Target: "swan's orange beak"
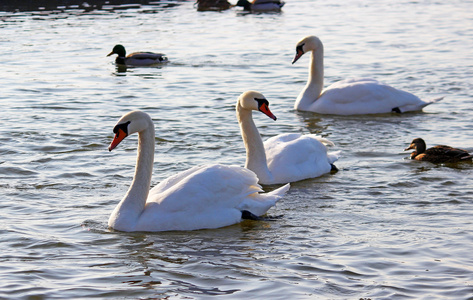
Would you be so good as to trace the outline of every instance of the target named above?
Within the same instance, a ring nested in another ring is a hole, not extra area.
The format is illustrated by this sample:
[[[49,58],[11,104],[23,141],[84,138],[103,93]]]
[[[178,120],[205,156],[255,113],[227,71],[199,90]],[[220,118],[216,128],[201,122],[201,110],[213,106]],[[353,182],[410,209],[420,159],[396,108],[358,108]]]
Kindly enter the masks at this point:
[[[304,53],[302,49],[302,47],[298,47],[296,50],[296,54],[292,62],[293,65]]]
[[[111,152],[127,135],[122,129],[118,129],[113,140],[109,146],[108,148]]]
[[[270,111],[268,105],[265,103],[263,103],[259,108],[259,110],[269,117],[273,119],[274,120],[276,120],[277,119],[275,115]]]

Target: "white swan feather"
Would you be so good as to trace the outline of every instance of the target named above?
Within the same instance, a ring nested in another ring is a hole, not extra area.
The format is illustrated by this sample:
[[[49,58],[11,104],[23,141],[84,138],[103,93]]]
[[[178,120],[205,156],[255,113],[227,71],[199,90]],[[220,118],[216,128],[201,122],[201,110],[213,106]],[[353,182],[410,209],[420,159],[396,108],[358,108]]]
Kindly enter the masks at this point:
[[[409,92],[403,91],[373,79],[363,78],[348,79],[336,82],[323,90],[324,72],[324,67],[323,60],[324,50],[323,45],[319,38],[312,36],[307,36],[297,43],[296,50],[296,55],[293,61],[294,64],[304,53],[311,52],[311,59],[309,67],[309,77],[306,85],[297,98],[294,105],[295,109],[303,111],[310,111],[322,114],[351,115],[364,114],[372,114],[396,112],[401,113],[411,111],[419,111],[428,105],[440,101],[442,98],[435,99],[424,101]]]
[[[115,137],[109,148],[111,152],[126,136],[135,132],[139,133],[139,141],[137,161],[134,179],[127,193],[114,210],[109,219],[109,227],[121,231],[151,231],[192,230],[208,228],[217,228],[231,225],[242,221],[242,211],[248,211],[257,216],[265,214],[286,192],[289,188],[288,184],[281,187],[269,193],[264,193],[255,174],[249,170],[238,166],[230,166],[215,164],[195,167],[179,173],[164,180],[149,191],[154,153],[154,126],[151,119],[145,112],[133,111],[123,116],[114,128]]]
[[[256,127],[252,118],[252,110],[259,110],[275,120],[276,118],[269,109],[269,103],[261,93],[254,91],[249,91],[240,95],[238,99],[236,108],[242,136],[247,153],[247,157],[245,166],[257,174],[261,184],[276,184],[299,181],[305,179],[317,177],[330,172],[334,168],[333,163],[339,158],[340,152],[327,153],[327,146],[335,145],[327,139],[322,138],[314,134],[303,134],[295,133],[281,134],[270,138],[263,143],[260,135]]]

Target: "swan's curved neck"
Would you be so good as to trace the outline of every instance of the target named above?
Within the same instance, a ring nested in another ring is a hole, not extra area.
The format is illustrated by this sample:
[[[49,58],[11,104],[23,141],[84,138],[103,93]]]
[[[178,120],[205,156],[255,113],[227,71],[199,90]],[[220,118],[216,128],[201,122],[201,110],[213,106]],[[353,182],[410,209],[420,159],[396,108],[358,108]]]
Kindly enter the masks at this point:
[[[252,111],[241,107],[239,101],[237,104],[237,116],[243,141],[246,149],[246,160],[245,167],[255,173],[261,181],[268,181],[272,176],[268,168],[264,146],[262,139],[252,118]]]
[[[295,103],[294,108],[300,110],[309,110],[310,105],[314,103],[319,97],[323,89],[324,73],[324,66],[323,59],[324,53],[322,44],[321,43],[317,49],[311,51],[311,57],[310,61],[309,70],[308,80],[306,85],[299,95]]]
[[[145,206],[148,196],[152,173],[154,158],[154,151],[155,133],[154,126],[150,126],[138,134],[138,140],[137,161],[133,180],[126,194],[117,206],[111,216],[108,225],[118,230],[128,231],[132,229],[135,225]]]

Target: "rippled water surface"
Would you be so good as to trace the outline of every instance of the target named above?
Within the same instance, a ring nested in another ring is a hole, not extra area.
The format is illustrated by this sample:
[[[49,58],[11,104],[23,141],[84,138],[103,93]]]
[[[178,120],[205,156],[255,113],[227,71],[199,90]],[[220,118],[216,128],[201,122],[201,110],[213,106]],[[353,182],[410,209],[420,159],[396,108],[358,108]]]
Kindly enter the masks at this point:
[[[137,299],[196,299],[216,297],[234,299],[473,299],[473,168],[471,164],[448,166],[411,161],[403,150],[414,137],[423,137],[429,145],[447,144],[473,151],[473,79],[473,1],[288,1],[281,14],[243,14],[234,9],[223,12],[197,12],[192,0],[124,10],[33,12],[10,13],[0,12],[1,86],[2,121],[0,127],[0,253],[0,299],[77,299],[84,298]],[[261,91],[269,100],[277,122],[256,113],[254,118],[264,138],[287,132],[317,133],[332,140],[343,155],[337,163],[340,172],[293,184],[287,196],[268,212],[273,221],[246,221],[226,228],[186,232],[148,233],[120,233],[107,229],[107,218],[126,191],[132,178],[136,152],[136,136],[131,137],[114,152],[107,152],[115,123],[123,113],[140,108],[153,116],[158,135],[152,184],[192,166],[213,162],[244,165],[245,153],[233,107],[239,94],[250,89]],[[309,34],[319,36],[325,44],[325,85],[347,77],[371,76],[426,99],[444,97],[442,101],[426,108],[423,113],[371,116],[327,116],[293,111],[293,102],[307,80],[308,55],[291,65],[297,40]],[[146,50],[166,53],[172,62],[163,67],[117,70],[108,54],[116,43],[123,43],[129,51]]]

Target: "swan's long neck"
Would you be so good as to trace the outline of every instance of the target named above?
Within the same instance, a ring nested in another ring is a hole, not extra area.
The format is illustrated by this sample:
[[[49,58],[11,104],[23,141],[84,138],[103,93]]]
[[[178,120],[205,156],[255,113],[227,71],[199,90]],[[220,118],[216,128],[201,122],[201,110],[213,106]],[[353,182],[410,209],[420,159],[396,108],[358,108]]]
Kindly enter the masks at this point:
[[[322,44],[320,44],[317,49],[311,51],[311,56],[309,68],[309,72],[307,84],[301,92],[296,100],[294,108],[298,110],[309,110],[310,105],[314,103],[319,97],[323,89],[324,73],[324,68],[323,59],[324,53]]]
[[[245,168],[246,168],[256,173],[260,181],[268,181],[272,176],[268,168],[264,146],[263,142],[252,117],[252,111],[241,107],[239,101],[237,104],[237,116],[243,141],[246,149],[246,159]]]
[[[154,126],[151,126],[143,131],[139,132],[138,137],[137,163],[136,164],[134,177],[132,183],[125,196],[118,205],[110,217],[109,222],[109,226],[122,231],[131,231],[135,225],[145,206],[149,191],[152,173],[154,158],[154,151],[155,133]]]

